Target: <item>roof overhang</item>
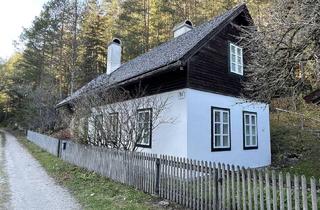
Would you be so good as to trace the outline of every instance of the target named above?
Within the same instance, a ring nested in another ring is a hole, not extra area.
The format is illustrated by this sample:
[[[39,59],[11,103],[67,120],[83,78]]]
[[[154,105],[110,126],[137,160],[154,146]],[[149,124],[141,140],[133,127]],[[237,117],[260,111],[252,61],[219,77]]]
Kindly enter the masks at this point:
[[[73,102],[84,94],[91,94],[102,90],[103,89],[105,91],[109,89],[115,88],[130,83],[134,82],[153,75],[161,72],[177,68],[184,65],[185,64],[181,61],[179,60],[177,61],[172,63],[156,69],[154,69],[139,75],[133,77],[116,83],[108,86],[90,91],[87,92],[82,94],[75,98],[68,100],[69,97],[57,104],[55,108],[58,109],[66,105],[71,106],[73,106]]]

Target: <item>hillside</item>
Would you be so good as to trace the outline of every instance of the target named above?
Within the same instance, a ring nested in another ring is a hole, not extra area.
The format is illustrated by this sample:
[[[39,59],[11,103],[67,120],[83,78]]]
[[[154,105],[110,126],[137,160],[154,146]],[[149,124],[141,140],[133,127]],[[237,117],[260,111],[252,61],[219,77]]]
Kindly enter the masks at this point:
[[[309,118],[304,118],[296,114],[272,111],[270,116],[272,155],[272,166],[277,169],[281,169],[296,174],[303,174],[308,177],[315,176],[320,179],[320,171],[318,170],[320,167],[320,138],[316,131],[320,129],[317,122]]]

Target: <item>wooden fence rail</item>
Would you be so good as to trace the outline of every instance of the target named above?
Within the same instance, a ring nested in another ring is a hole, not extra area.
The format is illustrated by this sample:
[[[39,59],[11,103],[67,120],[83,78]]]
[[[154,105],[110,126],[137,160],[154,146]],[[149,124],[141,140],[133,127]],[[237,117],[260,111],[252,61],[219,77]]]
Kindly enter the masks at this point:
[[[231,165],[163,155],[158,156],[154,154],[131,152],[127,152],[92,146],[84,145],[64,141],[59,144],[60,156],[63,160],[84,168],[94,171],[119,182],[133,186],[138,189],[151,194],[155,194],[162,198],[175,202],[187,208],[204,210],[211,209],[241,209],[245,210],[260,209],[274,210],[277,209],[286,209],[290,210],[307,209],[317,210],[320,204],[319,194],[320,190],[319,185],[320,181],[313,178],[307,180],[305,176],[300,176],[263,169],[258,170],[254,169],[247,169]]]

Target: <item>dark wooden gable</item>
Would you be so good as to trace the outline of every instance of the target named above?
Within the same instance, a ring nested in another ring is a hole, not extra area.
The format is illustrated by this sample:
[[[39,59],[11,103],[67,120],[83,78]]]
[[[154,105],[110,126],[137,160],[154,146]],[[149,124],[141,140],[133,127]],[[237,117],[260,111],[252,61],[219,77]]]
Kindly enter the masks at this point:
[[[171,91],[186,88],[187,80],[187,71],[179,68],[180,67],[175,67],[177,68],[169,69],[167,71],[156,73],[158,74],[152,74],[152,75],[124,85],[122,87],[127,90],[132,91],[134,92],[140,88],[143,90],[146,95],[150,95]]]
[[[220,30],[221,31],[213,37],[199,50],[188,60],[188,79],[187,86],[195,89],[213,92],[225,95],[239,96],[242,88],[241,83],[243,76],[238,75],[230,72],[229,67],[229,43],[231,42],[236,44],[238,41],[237,37],[240,35],[240,32],[234,24],[239,25],[248,25],[248,21],[245,17],[245,13],[243,12],[236,17],[233,21]],[[246,59],[244,56],[244,64],[246,63]],[[245,73],[245,66],[244,71]]]

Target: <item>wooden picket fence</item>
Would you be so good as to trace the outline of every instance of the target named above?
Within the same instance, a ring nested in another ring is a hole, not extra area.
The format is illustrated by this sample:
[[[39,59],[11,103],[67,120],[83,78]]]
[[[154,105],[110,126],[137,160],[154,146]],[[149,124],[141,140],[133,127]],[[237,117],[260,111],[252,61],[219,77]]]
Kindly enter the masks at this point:
[[[316,180],[312,177],[308,186],[305,176],[291,176],[288,172],[285,176],[281,173],[276,173],[275,171],[248,169],[222,164],[217,164],[205,161],[197,161],[184,158],[180,158],[165,156],[160,156],[160,197],[173,201],[192,209],[267,209],[309,209],[318,210],[318,202],[319,190],[316,185]]]
[[[133,186],[138,189],[148,193],[157,195],[162,198],[178,203],[187,208],[194,209],[244,209],[242,210],[263,209],[272,210],[279,209],[286,209],[290,210],[307,209],[317,210],[320,205],[319,200],[320,189],[319,186],[320,181],[313,178],[307,180],[305,176],[300,176],[263,169],[247,169],[224,164],[193,160],[186,158],[182,158],[163,155],[159,157],[155,154],[119,151],[111,149],[87,145],[83,145],[68,141],[63,141],[58,144],[59,157],[68,162],[95,172],[119,182]],[[48,144],[39,144],[40,147],[46,148]],[[37,144],[38,141],[32,141]],[[36,138],[35,134],[32,138]]]
[[[76,164],[98,172],[116,181],[133,186],[138,189],[148,193],[157,195],[162,198],[172,201],[191,209],[241,209],[245,210],[258,209],[310,209],[317,210],[318,206],[319,186],[316,185],[316,181],[313,177],[308,183],[305,176],[292,176],[288,173],[284,175],[280,172],[270,171],[263,169],[258,170],[252,169],[248,169],[222,164],[217,164],[205,161],[199,161],[183,158],[161,155],[159,159],[155,154],[131,152],[126,152],[87,146],[86,151],[90,148],[91,152],[86,152],[85,157],[88,166],[81,164]],[[84,153],[76,149],[75,156],[80,157],[79,153]]]
[[[139,189],[152,194],[156,194],[163,198],[177,203],[191,209],[267,209],[309,209],[318,210],[318,190],[315,178],[311,178],[308,183],[305,176],[292,176],[288,173],[284,175],[280,172],[270,171],[263,169],[259,170],[242,168],[223,164],[217,164],[205,161],[199,161],[169,156],[160,156],[160,158],[153,154],[143,153],[110,152],[110,162],[109,177],[115,180],[134,186]]]

